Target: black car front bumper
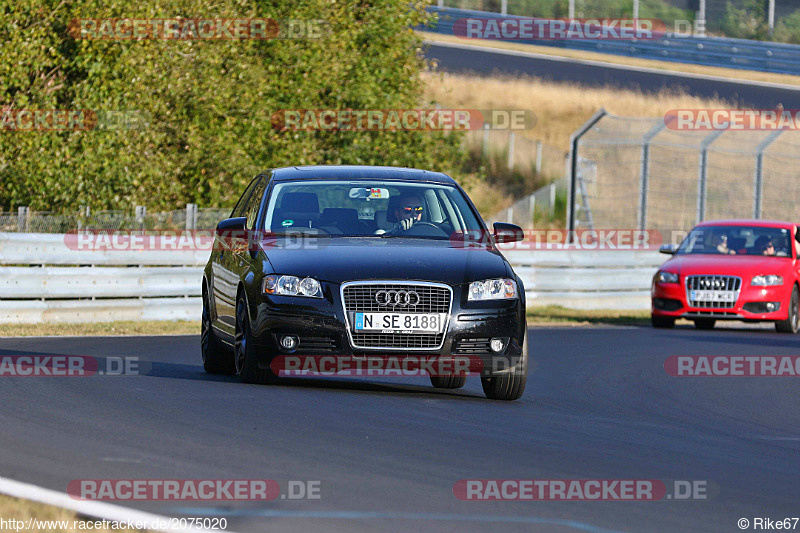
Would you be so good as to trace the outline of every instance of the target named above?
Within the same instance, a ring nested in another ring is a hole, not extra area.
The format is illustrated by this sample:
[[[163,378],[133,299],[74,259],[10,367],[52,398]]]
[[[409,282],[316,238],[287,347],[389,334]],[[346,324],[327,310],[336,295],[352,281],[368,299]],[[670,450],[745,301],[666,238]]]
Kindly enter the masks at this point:
[[[325,356],[329,355],[344,358],[392,357],[401,359],[429,356],[446,357],[450,356],[467,357],[474,360],[479,359],[483,374],[487,375],[516,366],[521,353],[526,329],[524,299],[475,302],[466,301],[466,286],[452,286],[452,303],[442,345],[439,349],[393,348],[355,348],[348,332],[349,322],[346,318],[338,285],[325,284],[323,290],[324,298],[311,298],[262,295],[257,303],[250,306],[252,341],[257,347],[258,365],[263,368],[268,368],[276,355]],[[299,345],[293,350],[284,350],[280,344],[280,338],[287,335],[298,337]],[[504,339],[503,349],[497,353],[490,349],[490,340],[496,338]]]

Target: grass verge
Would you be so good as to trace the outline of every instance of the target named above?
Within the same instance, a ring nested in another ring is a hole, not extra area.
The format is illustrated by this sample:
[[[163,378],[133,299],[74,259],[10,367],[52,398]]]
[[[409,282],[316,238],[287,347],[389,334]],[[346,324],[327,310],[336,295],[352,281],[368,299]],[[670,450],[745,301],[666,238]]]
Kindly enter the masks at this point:
[[[17,523],[15,528],[11,526],[4,528],[11,531],[35,531],[53,533],[73,533],[90,530],[87,526],[92,525],[91,531],[140,531],[129,529],[118,529],[96,528],[97,520],[80,517],[75,513],[61,508],[21,499],[0,495],[0,515],[8,526],[10,519],[23,522],[22,524]],[[27,523],[31,519],[38,520],[39,524]],[[43,525],[42,521],[50,522]],[[34,526],[28,530],[28,525]]]
[[[157,335],[180,334],[200,334],[200,321],[118,321],[103,323],[51,323],[29,324],[0,324],[0,336],[11,337],[40,336],[103,336],[126,335]]]
[[[588,325],[599,324],[644,326],[650,324],[650,311],[583,310],[570,309],[559,306],[535,306],[527,308],[528,325]]]

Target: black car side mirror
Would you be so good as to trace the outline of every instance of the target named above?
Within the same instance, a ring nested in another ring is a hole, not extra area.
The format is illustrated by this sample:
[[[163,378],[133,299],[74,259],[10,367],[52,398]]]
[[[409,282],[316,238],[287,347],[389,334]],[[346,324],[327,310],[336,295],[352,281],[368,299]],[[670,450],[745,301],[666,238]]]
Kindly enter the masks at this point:
[[[245,217],[237,217],[233,218],[225,219],[218,223],[217,228],[217,232],[228,231],[241,231],[245,229],[247,218]]]
[[[494,232],[495,241],[499,243],[516,242],[524,240],[524,232],[520,227],[513,224],[498,222],[493,224]]]
[[[668,244],[664,244],[659,248],[659,252],[665,254],[670,255],[674,255],[676,251],[674,245]]]

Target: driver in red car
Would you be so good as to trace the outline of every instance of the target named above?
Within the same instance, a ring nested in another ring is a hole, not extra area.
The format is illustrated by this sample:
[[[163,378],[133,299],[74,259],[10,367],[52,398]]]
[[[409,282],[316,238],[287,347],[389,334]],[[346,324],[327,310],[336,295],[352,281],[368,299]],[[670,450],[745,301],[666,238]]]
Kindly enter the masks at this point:
[[[756,240],[755,245],[756,252],[761,255],[773,256],[776,255],[774,245],[771,238],[766,235],[762,235]]]

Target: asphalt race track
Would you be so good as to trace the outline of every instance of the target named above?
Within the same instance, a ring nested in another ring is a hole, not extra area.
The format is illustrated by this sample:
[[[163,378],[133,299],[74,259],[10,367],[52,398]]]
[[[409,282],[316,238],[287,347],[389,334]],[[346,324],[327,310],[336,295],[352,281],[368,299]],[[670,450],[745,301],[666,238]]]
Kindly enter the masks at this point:
[[[800,87],[773,85],[756,82],[727,81],[723,78],[710,78],[653,70],[645,71],[607,64],[596,64],[590,61],[578,62],[537,54],[521,54],[483,47],[468,47],[429,43],[426,49],[426,58],[438,60],[439,70],[451,72],[472,72],[484,75],[497,74],[517,75],[524,74],[554,81],[576,83],[588,86],[608,86],[626,88],[648,92],[658,92],[664,89],[678,90],[697,97],[720,98],[734,105],[766,109],[773,109],[780,104],[786,109],[800,108]]]
[[[680,378],[667,376],[662,364],[669,355],[797,355],[800,339],[762,329],[697,330],[693,329],[606,328],[533,328],[529,336],[535,364],[523,399],[509,403],[484,400],[477,378],[456,392],[434,391],[425,379],[293,379],[284,386],[242,385],[236,379],[208,377],[200,368],[199,337],[0,338],[0,355],[88,355],[100,359],[112,356],[140,357],[141,375],[124,377],[0,377],[0,471],[2,476],[63,492],[73,479],[274,479],[284,489],[290,480],[321,480],[321,499],[230,503],[116,502],[169,516],[225,516],[232,531],[392,531],[699,532],[738,531],[737,519],[797,517],[800,513],[800,407],[797,378]],[[638,502],[604,501],[515,502],[461,501],[453,495],[454,482],[463,479],[507,479],[642,479],[707,481],[710,495],[707,500]]]

